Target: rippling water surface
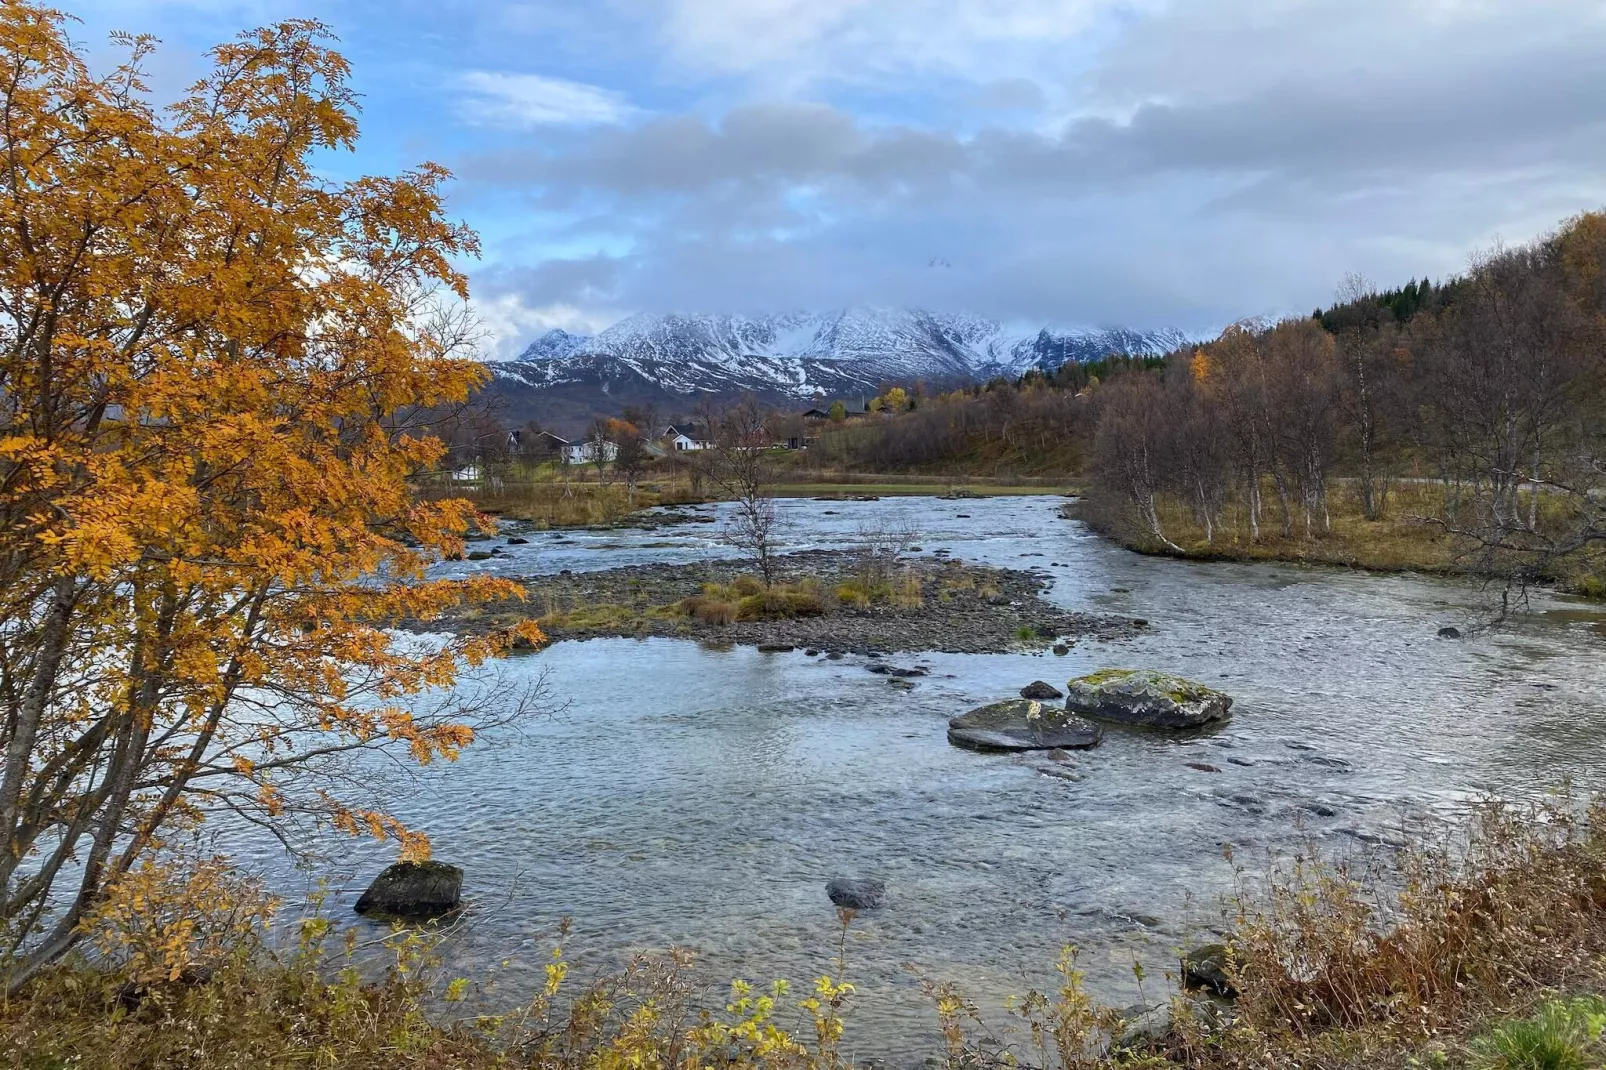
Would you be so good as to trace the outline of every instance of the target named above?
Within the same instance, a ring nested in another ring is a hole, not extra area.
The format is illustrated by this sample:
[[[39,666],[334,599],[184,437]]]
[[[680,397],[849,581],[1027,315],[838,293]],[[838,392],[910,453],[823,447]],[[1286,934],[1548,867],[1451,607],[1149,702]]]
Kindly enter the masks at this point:
[[[1056,603],[1148,618],[1151,631],[1130,643],[1078,645],[1071,654],[921,655],[933,672],[910,692],[896,691],[854,659],[836,662],[667,640],[570,642],[508,664],[515,678],[546,671],[564,710],[498,745],[479,747],[396,805],[401,817],[432,835],[437,857],[464,866],[473,921],[447,945],[450,969],[474,976],[504,961],[497,999],[518,999],[536,985],[560,918],[574,918],[570,949],[598,966],[630,951],[682,946],[697,950],[710,977],[806,981],[830,968],[838,926],[822,887],[831,875],[878,874],[890,888],[886,909],[855,919],[847,941],[848,973],[859,989],[848,1031],[859,1055],[905,1058],[934,1050],[935,1020],[915,974],[958,981],[985,1004],[1049,981],[1059,947],[1076,943],[1097,993],[1117,1002],[1136,998],[1132,962],[1161,974],[1178,946],[1209,931],[1232,875],[1222,847],[1232,843],[1240,860],[1313,837],[1332,850],[1365,850],[1415,818],[1446,814],[1477,793],[1534,791],[1569,777],[1584,786],[1600,784],[1606,731],[1602,617],[1561,599],[1542,600],[1514,629],[1454,642],[1436,638],[1439,627],[1472,622],[1477,593],[1455,581],[1275,565],[1192,564],[1130,555],[1058,517],[1059,498],[1005,498],[973,501],[783,502],[793,548],[840,545],[864,524],[912,523],[924,549],[991,564],[1046,569]],[[1183,740],[1117,730],[1070,765],[961,752],[945,742],[946,719],[1041,678],[1053,682],[1112,665],[1172,670],[1228,691],[1238,700],[1231,723],[1209,735]],[[515,575],[729,555],[704,525],[655,531],[538,535],[494,561],[443,566],[443,575],[485,568]],[[386,849],[345,843],[325,872],[353,896],[390,856]],[[280,868],[277,883],[292,893],[301,878]]]

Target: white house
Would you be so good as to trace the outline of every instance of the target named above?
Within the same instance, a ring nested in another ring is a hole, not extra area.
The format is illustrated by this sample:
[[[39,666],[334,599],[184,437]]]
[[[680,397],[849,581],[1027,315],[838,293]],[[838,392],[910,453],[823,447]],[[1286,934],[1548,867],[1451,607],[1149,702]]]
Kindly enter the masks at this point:
[[[564,447],[564,459],[567,464],[577,465],[595,462],[600,458],[605,464],[617,460],[618,446],[610,441],[585,440],[585,441],[571,443]]]
[[[665,432],[661,439],[667,449],[673,452],[691,452],[704,450],[710,448],[712,444],[708,439],[703,429],[694,425],[686,425],[670,426]]]

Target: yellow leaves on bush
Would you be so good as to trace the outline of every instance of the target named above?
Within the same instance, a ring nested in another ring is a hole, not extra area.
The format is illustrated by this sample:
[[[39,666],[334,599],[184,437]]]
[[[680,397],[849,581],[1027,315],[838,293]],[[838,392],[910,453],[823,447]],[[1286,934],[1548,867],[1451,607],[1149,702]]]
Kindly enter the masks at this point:
[[[251,949],[277,907],[277,901],[265,894],[258,883],[242,877],[222,859],[214,857],[189,863],[183,858],[144,862],[113,883],[82,924],[104,954],[119,964],[134,982],[147,983],[178,980],[187,967],[209,966],[239,951]]]

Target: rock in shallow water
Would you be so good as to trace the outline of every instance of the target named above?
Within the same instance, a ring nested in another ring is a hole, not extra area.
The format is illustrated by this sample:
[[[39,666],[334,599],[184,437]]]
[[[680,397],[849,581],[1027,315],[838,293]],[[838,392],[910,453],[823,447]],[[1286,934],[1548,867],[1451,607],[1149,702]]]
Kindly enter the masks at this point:
[[[1207,944],[1189,951],[1183,956],[1182,983],[1185,988],[1200,989],[1212,992],[1219,996],[1229,998],[1237,994],[1228,971],[1228,950],[1223,944]]]
[[[836,907],[858,910],[875,909],[882,905],[885,894],[885,883],[879,880],[842,878],[838,877],[830,880],[825,887],[829,899]]]
[[[1024,699],[1039,701],[1047,701],[1065,697],[1063,692],[1044,681],[1038,680],[1021,689],[1020,694]]]
[[[357,913],[421,919],[438,917],[456,910],[460,904],[463,871],[458,867],[439,862],[400,862],[387,867],[372,883],[355,904]]]
[[[1166,728],[1194,728],[1225,719],[1230,711],[1232,699],[1223,693],[1177,676],[1149,670],[1107,670],[1070,681],[1066,706],[1069,711],[1102,720],[1140,726]]]
[[[1010,752],[1017,751],[1064,749],[1084,749],[1096,746],[1102,738],[1102,728],[1066,710],[1025,699],[1018,699],[986,706],[951,720],[947,736],[951,744],[973,750]]]
[[[868,672],[880,675],[898,678],[908,678],[923,677],[928,675],[928,671],[920,668],[906,668],[880,663],[867,665]]]

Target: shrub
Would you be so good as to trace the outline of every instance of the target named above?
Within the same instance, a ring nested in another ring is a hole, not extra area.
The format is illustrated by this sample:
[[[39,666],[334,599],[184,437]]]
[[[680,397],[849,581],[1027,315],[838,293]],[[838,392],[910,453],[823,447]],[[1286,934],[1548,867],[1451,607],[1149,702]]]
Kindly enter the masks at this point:
[[[1606,806],[1596,800],[1583,815],[1568,797],[1529,807],[1492,803],[1480,806],[1454,841],[1417,845],[1401,854],[1394,874],[1361,873],[1318,858],[1301,858],[1260,892],[1240,892],[1233,955],[1242,1018],[1263,1030],[1311,1037],[1328,1030],[1378,1027],[1431,1032],[1511,996],[1586,974],[1606,946]],[[1380,902],[1376,886],[1398,884],[1398,894]]]
[[[794,585],[784,585],[766,589],[742,598],[739,603],[738,620],[754,620],[819,616],[826,611],[817,581],[810,579]]]
[[[839,604],[850,608],[861,609],[868,608],[871,603],[871,596],[865,584],[858,580],[847,580],[837,585],[834,591],[835,597]]]
[[[1595,996],[1567,1001],[1555,1001],[1545,1004],[1534,1017],[1503,1022],[1470,1044],[1472,1070],[1588,1070],[1601,1066],[1606,1054],[1600,1043],[1606,1024],[1606,1001]]]
[[[903,572],[891,588],[890,602],[900,609],[919,609],[923,604],[923,586],[919,575],[911,569]]]
[[[681,612],[703,623],[714,625],[727,625],[733,623],[738,619],[739,609],[737,602],[705,594],[686,598],[679,605]]]
[[[710,584],[705,586],[703,594],[685,599],[678,605],[679,612],[710,624],[723,625],[735,622],[817,616],[822,615],[826,610],[819,582],[811,578],[792,584],[785,584],[767,588],[750,577],[741,577],[728,586]]]

